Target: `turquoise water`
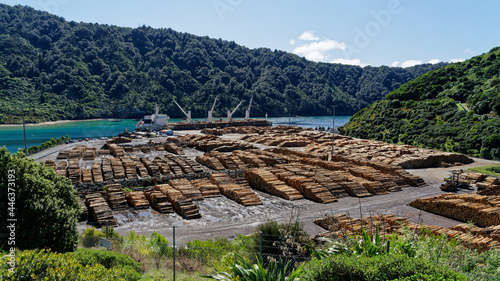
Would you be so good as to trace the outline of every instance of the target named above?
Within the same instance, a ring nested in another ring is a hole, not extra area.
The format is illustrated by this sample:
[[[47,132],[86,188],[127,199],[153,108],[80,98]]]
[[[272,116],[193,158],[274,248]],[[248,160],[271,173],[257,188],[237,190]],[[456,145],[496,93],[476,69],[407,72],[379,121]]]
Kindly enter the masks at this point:
[[[135,130],[136,121],[124,118],[122,122],[112,122],[108,120],[84,121],[76,121],[68,122],[52,125],[26,125],[26,131],[27,147],[38,145],[52,138],[58,138],[66,135],[73,139],[78,139],[106,137],[110,137],[123,132],[125,128],[131,131]],[[286,125],[299,126],[305,128],[314,128],[319,126],[328,127],[332,127],[332,116],[317,116],[315,117],[290,117],[268,118],[269,121],[273,122],[273,126],[282,125]],[[20,148],[24,148],[23,126],[7,126],[5,127],[0,127],[0,147],[6,146],[9,151],[15,152]],[[350,116],[335,116],[335,127],[345,125],[349,120]],[[171,119],[171,122],[180,121],[177,119]],[[196,120],[205,120],[203,119],[193,119]]]

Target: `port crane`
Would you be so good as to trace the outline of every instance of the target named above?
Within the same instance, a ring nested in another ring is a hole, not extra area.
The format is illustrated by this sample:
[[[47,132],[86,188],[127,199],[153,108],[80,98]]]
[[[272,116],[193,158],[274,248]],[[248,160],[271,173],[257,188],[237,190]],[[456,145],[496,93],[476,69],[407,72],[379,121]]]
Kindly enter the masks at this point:
[[[191,111],[188,111],[186,114],[186,112],[175,100],[175,99],[173,100],[174,102],[180,109],[184,114],[186,117],[188,123],[192,122],[191,121]]]
[[[209,111],[208,112],[208,122],[212,122],[214,108],[218,97],[217,95],[212,106],[211,110]]]
[[[242,100],[231,113],[228,109],[228,115],[227,117],[230,122],[232,120],[232,116],[239,107],[243,102]]]
[[[253,94],[250,100],[248,108],[245,112],[245,120],[249,120],[250,116],[250,111],[253,99]]]

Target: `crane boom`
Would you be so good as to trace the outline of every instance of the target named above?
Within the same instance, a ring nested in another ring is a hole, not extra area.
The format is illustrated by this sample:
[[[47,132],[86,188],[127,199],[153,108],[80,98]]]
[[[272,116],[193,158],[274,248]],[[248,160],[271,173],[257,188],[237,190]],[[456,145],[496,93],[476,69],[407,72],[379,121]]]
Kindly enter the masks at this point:
[[[213,104],[211,109],[208,113],[208,121],[211,122],[212,122],[213,113],[215,106],[218,96],[216,96],[216,97]]]
[[[242,100],[231,113],[228,109],[228,120],[232,120],[232,116],[239,107],[243,102]]]
[[[250,116],[250,111],[253,99],[253,94],[250,100],[248,108],[245,112],[245,120],[248,120]]]
[[[186,114],[186,112],[175,100],[175,99],[173,100],[174,102],[184,114],[186,117],[188,122],[191,122],[191,111],[188,111]]]

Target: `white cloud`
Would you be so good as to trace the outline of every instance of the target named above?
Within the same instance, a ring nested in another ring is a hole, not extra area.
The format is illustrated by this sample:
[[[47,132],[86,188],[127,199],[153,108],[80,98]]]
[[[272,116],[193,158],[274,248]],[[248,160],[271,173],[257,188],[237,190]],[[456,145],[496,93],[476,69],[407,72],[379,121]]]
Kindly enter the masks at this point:
[[[451,58],[450,63],[462,62],[466,60],[461,58],[459,59],[452,59]]]
[[[340,58],[332,61],[330,61],[330,63],[334,63],[350,65],[355,65],[363,67],[367,66],[367,64],[362,64],[360,60],[361,59],[350,59]]]
[[[432,64],[436,64],[442,61],[438,59],[433,59],[427,62],[428,63]]]
[[[315,41],[319,40],[319,37],[313,35],[315,31],[304,31],[298,38],[299,40],[310,41]]]
[[[398,61],[394,61],[391,65],[391,67],[397,67],[398,66],[400,62]]]
[[[326,52],[337,49],[343,50],[347,49],[346,48],[345,44],[334,40],[327,39],[322,41],[307,43],[295,48],[292,52],[295,54],[303,56],[308,60],[319,61],[323,61],[328,58]]]
[[[417,65],[424,63],[423,62],[419,60],[408,60],[404,61],[401,65],[401,67],[405,68]]]
[[[292,39],[288,42],[292,45],[295,45],[296,42],[295,39]]]
[[[465,51],[464,49],[464,53],[472,55],[476,54],[475,53],[475,51],[474,51],[469,48],[468,47]]]

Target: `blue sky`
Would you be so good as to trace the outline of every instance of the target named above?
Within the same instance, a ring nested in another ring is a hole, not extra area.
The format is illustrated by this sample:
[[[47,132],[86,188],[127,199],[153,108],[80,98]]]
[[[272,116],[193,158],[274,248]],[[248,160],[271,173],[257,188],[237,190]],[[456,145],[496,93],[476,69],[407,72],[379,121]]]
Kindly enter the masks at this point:
[[[296,0],[280,1],[246,0],[145,0],[141,1],[89,0],[0,0],[0,2],[10,5],[26,5],[61,16],[68,20],[134,27],[141,25],[170,28],[182,32],[232,41],[250,48],[266,47],[295,53],[312,61],[332,62],[361,65],[409,66],[420,63],[444,61],[449,62],[464,60],[486,52],[500,44],[500,21],[498,17],[500,10],[500,1],[456,1],[406,0],[352,1],[322,0],[300,1]]]

